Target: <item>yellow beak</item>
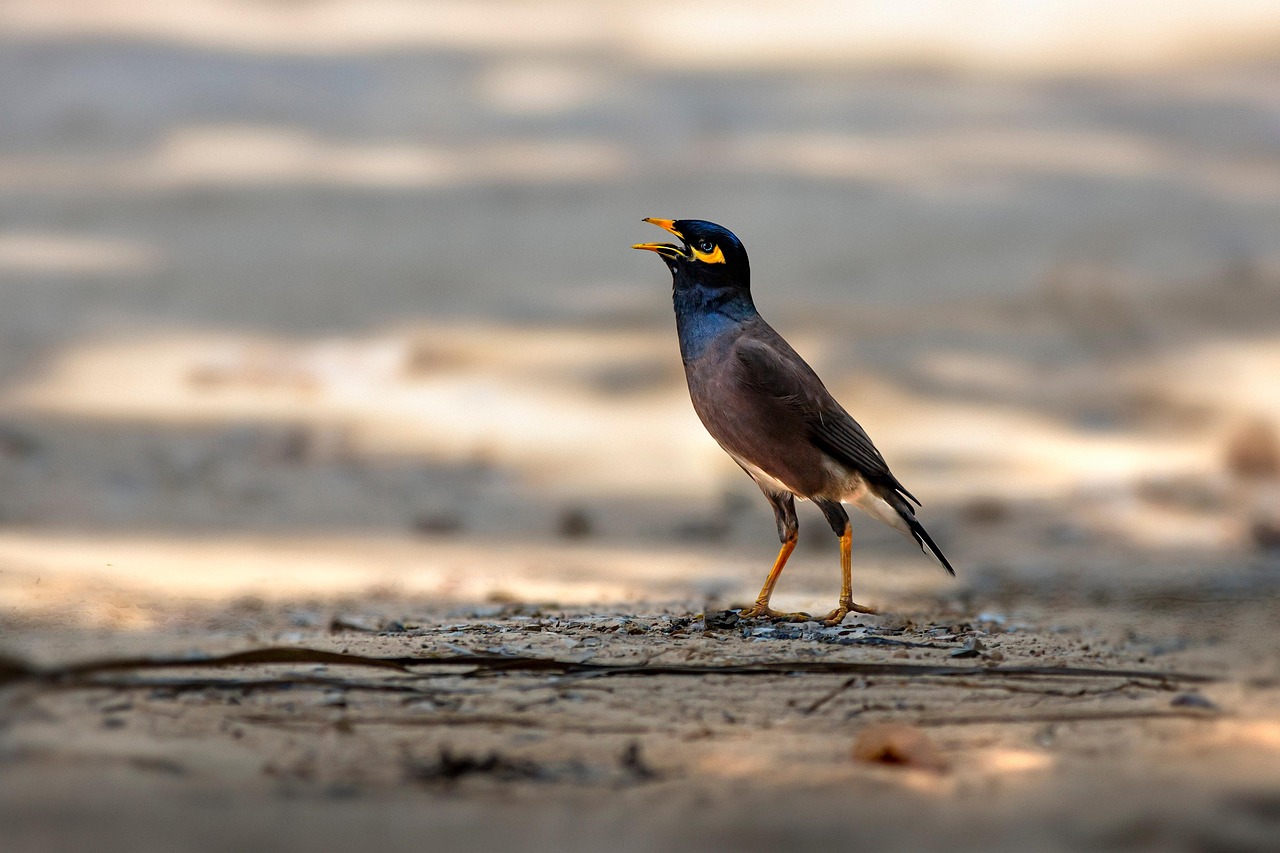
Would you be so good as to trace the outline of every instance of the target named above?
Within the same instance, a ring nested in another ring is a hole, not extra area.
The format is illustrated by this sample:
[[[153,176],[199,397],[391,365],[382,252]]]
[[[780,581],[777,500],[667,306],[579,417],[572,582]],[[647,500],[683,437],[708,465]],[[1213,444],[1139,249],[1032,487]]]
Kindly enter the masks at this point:
[[[674,227],[674,220],[648,217],[642,220],[653,224],[673,234],[677,237],[683,239],[683,234]]]
[[[671,244],[661,243],[642,243],[633,245],[633,249],[647,250],[667,255],[685,257],[685,252],[679,247]],[[683,236],[674,226],[674,220],[649,217],[643,219],[643,221],[656,225],[683,240]]]

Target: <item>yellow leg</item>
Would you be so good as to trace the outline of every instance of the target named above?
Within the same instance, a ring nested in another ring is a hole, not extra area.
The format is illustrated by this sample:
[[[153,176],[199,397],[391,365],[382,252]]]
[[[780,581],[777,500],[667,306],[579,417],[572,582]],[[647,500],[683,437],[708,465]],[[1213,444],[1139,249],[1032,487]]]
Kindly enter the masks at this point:
[[[846,524],[844,531],[840,537],[841,553],[842,588],[838,607],[829,613],[822,621],[829,626],[839,625],[849,612],[872,614],[876,613],[875,609],[854,603],[852,599],[851,574],[851,546],[852,538],[851,525]]]
[[[801,612],[790,613],[775,611],[769,607],[769,601],[779,577],[797,542],[797,537],[792,536],[784,541],[771,570],[754,605],[739,612],[739,617],[746,619],[764,616],[773,619],[789,621],[807,621],[812,618],[809,614]]]

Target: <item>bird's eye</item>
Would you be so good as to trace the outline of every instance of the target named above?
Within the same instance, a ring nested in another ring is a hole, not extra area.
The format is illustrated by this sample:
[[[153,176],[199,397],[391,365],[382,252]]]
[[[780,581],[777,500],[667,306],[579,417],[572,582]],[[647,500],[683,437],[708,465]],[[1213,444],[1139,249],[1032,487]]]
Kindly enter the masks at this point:
[[[704,239],[698,242],[697,246],[698,250],[704,253],[708,253],[712,252],[714,248],[714,245],[710,240]]]

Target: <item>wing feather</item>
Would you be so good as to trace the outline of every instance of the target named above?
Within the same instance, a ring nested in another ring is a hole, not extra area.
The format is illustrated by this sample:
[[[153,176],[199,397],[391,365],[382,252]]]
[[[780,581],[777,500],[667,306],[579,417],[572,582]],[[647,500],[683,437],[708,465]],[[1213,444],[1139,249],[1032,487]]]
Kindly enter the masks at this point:
[[[915,503],[920,504],[898,481],[862,426],[835,400],[812,368],[770,327],[767,332],[740,337],[734,354],[742,370],[743,380],[760,393],[768,395],[800,416],[808,430],[808,439],[817,447],[845,466],[861,474],[871,484],[898,492]]]

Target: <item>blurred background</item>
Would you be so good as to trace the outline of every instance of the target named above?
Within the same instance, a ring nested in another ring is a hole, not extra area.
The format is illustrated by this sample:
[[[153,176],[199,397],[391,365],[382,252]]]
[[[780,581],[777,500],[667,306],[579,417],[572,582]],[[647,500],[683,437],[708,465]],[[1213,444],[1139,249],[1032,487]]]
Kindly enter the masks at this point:
[[[388,594],[445,605],[537,601],[719,607],[751,598],[777,548],[771,514],[755,488],[704,433],[686,400],[663,264],[627,246],[660,236],[641,217],[708,218],[735,230],[751,252],[757,303],[872,434],[902,480],[925,501],[923,517],[961,575],[951,583],[895,533],[856,520],[858,598],[893,609],[919,595],[964,601],[999,588],[1106,596],[1114,586],[1167,588],[1176,578],[1274,591],[1280,571],[1280,449],[1280,13],[1273,2],[794,2],[409,2],[405,0],[0,0],[0,619],[22,628],[162,628],[173,603]],[[836,594],[836,542],[812,508],[803,509],[801,548],[778,593],[779,606],[826,610]]]

